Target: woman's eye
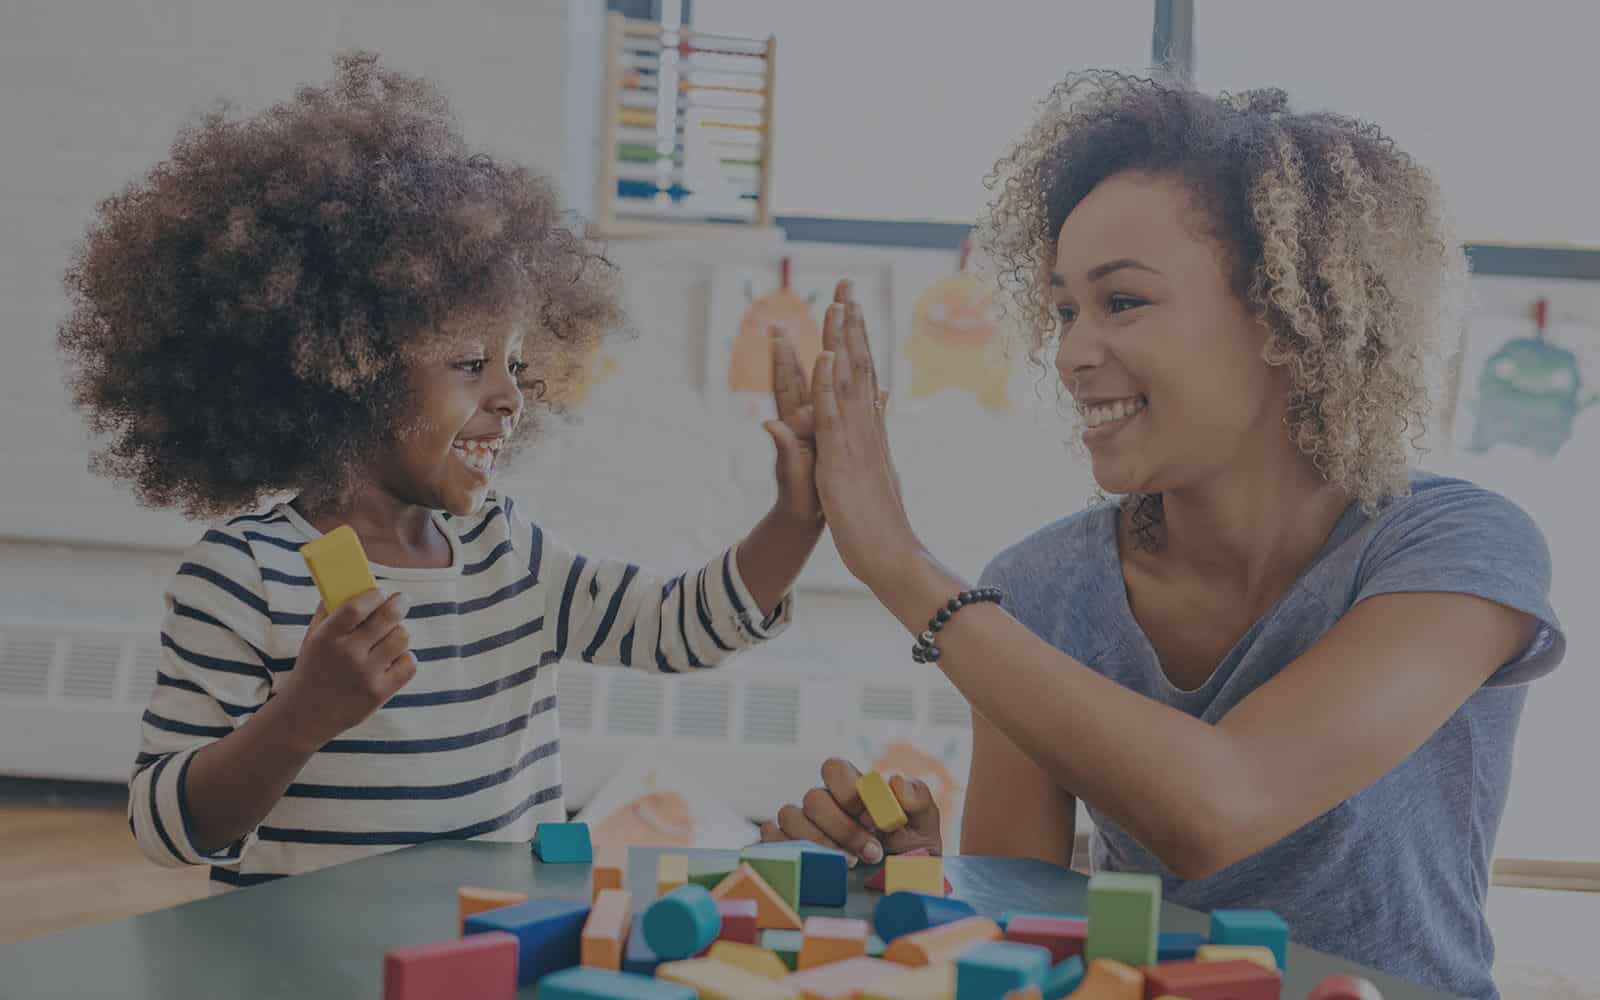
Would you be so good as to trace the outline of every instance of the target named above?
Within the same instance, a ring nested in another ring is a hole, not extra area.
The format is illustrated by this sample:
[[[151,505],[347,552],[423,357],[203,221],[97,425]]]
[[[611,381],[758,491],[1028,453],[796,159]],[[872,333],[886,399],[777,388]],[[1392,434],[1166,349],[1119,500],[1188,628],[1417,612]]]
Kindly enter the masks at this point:
[[[1114,314],[1142,305],[1143,301],[1131,296],[1118,294],[1110,297],[1109,302],[1110,312]]]

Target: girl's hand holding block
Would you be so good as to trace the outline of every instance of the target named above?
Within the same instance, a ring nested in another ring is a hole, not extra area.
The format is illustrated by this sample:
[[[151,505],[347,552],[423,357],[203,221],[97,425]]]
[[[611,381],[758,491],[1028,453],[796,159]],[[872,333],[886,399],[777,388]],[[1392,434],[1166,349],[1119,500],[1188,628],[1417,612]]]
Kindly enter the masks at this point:
[[[371,716],[414,677],[418,664],[409,650],[409,635],[402,622],[411,604],[403,593],[386,596],[374,587],[344,601],[332,614],[320,604],[303,641],[294,669],[285,676],[280,695],[286,717],[294,720],[299,738],[316,749]]]
[[[821,768],[822,784],[805,794],[800,805],[786,805],[778,812],[777,819],[763,824],[761,831],[763,841],[805,840],[844,850],[854,864],[856,858],[876,865],[887,855],[923,850],[936,855],[942,850],[941,818],[938,807],[927,784],[897,775],[887,781],[874,771],[864,777],[850,762],[837,758],[826,761]]]
[[[377,587],[359,538],[349,525],[343,525],[301,547],[300,551],[321,593],[324,606],[331,612],[336,611],[349,599]]]

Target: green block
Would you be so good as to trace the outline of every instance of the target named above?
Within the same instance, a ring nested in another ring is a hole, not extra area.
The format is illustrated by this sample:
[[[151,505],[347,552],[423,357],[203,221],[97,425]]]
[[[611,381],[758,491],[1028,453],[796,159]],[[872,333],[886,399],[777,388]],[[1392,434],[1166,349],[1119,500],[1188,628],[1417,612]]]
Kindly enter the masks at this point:
[[[799,908],[802,855],[799,847],[786,844],[764,844],[746,848],[739,859],[744,863],[749,864],[764,881],[792,908]]]
[[[700,885],[708,890],[713,890],[729,875],[735,870],[737,864],[711,859],[691,858],[688,867],[688,880],[690,884]]]
[[[1099,958],[1108,958],[1136,967],[1155,964],[1157,960],[1162,890],[1161,879],[1156,875],[1128,873],[1100,873],[1091,877],[1088,884],[1087,938],[1084,955],[1087,963]]]
[[[760,937],[761,947],[777,954],[791,971],[797,970],[798,955],[803,942],[803,935],[802,931],[782,930],[764,930]]]

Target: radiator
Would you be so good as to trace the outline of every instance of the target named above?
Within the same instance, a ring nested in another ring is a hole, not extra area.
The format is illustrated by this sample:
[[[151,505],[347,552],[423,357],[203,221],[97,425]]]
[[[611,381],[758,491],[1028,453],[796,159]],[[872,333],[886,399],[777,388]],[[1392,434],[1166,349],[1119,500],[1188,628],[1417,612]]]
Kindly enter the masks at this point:
[[[937,671],[800,671],[761,664],[721,668],[709,677],[675,678],[573,664],[561,666],[558,687],[568,808],[581,808],[626,759],[646,748],[748,818],[761,818],[817,783],[820,761],[837,754],[859,762],[874,757],[888,734],[913,733],[920,744],[953,748],[945,758],[962,781],[970,718],[966,701]],[[0,775],[126,782],[139,737],[139,721],[163,660],[156,633],[72,623],[0,621]]]

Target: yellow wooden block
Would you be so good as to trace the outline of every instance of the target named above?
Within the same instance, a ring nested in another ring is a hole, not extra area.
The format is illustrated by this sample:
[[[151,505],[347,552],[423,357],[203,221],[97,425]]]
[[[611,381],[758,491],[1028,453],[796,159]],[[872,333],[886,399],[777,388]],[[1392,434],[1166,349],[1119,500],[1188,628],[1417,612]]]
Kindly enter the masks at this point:
[[[299,548],[301,553],[321,594],[323,603],[330,614],[350,599],[377,586],[358,536],[348,525],[342,525]]]
[[[942,868],[942,858],[937,856],[908,856],[894,855],[887,858],[885,864],[885,893],[891,893],[903,891],[915,892],[938,897],[944,895],[944,878]]]
[[[527,894],[472,886],[463,886],[458,889],[458,921],[461,928],[468,917],[491,910],[528,902]]]
[[[1145,993],[1145,978],[1142,970],[1114,960],[1101,958],[1091,961],[1079,986],[1070,996],[1076,1000],[1143,1000]]]
[[[892,833],[906,826],[909,819],[885,778],[876,771],[869,771],[857,781],[857,790],[875,826],[883,833]],[[935,894],[939,894],[940,890],[935,890]]]
[[[906,970],[902,966],[875,958],[860,956],[794,973],[785,979],[785,984],[799,991],[803,1000],[857,1000],[863,993],[879,983],[900,976]]]
[[[658,896],[664,896],[670,892],[687,884],[688,878],[688,856],[673,854],[663,854],[658,857],[657,876],[657,888]]]
[[[907,970],[872,984],[858,995],[859,1000],[955,1000],[956,968],[953,963],[943,962]]]
[[[725,940],[720,940],[713,943],[708,954],[710,959],[726,963],[771,980],[781,980],[789,975],[789,969],[775,952],[754,945]]]
[[[1271,949],[1264,946],[1242,945],[1203,945],[1197,949],[1196,960],[1209,962],[1242,960],[1253,962],[1271,971],[1278,971],[1275,955]]]
[[[697,991],[700,1000],[800,1000],[799,993],[780,982],[771,980],[726,963],[708,958],[686,960],[662,964],[656,971],[656,978],[688,986]]]
[[[903,965],[918,966],[952,963],[963,951],[982,942],[999,940],[1001,936],[1000,928],[992,919],[979,916],[973,916],[897,938],[888,945],[883,958]]]

